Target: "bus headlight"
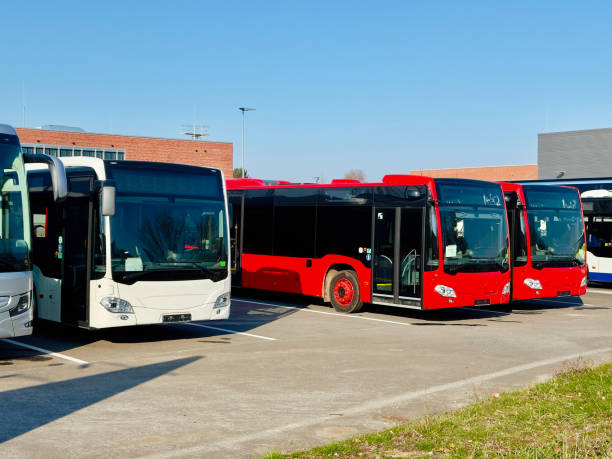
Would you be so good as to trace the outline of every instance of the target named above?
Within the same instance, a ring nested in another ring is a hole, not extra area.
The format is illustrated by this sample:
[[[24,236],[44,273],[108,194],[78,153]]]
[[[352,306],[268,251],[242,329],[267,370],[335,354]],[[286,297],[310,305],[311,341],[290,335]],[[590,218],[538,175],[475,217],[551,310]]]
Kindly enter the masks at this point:
[[[101,305],[110,312],[115,313],[134,313],[133,309],[130,303],[125,300],[119,298],[113,297],[104,297],[100,302]]]
[[[30,293],[14,296],[10,299],[14,302],[16,302],[16,306],[9,310],[10,318],[21,314],[29,310],[31,305],[30,298]]]
[[[524,284],[528,286],[529,288],[537,290],[541,290],[542,288],[542,286],[539,280],[528,278],[527,277],[524,281]]]
[[[510,293],[510,282],[509,282],[505,284],[502,290],[502,295],[506,295]]]
[[[228,306],[230,303],[230,292],[226,292],[218,296],[212,309],[222,308]]]
[[[444,297],[451,298],[456,298],[456,294],[453,288],[443,285],[436,285],[434,289],[437,293]]]
[[[586,287],[588,282],[588,276],[584,276],[581,281],[580,286],[581,287]]]

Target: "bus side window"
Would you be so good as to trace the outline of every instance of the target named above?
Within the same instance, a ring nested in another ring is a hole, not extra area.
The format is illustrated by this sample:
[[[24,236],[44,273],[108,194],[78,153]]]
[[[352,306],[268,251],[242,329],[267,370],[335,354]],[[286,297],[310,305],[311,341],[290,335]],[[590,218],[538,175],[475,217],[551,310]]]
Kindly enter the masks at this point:
[[[248,253],[264,255],[272,255],[273,251],[273,235],[274,221],[273,190],[249,190],[245,197],[244,220],[244,228],[249,228],[244,233],[244,252]]]
[[[439,265],[438,231],[436,212],[436,208],[432,206],[427,206],[427,212],[428,218],[426,222],[426,249],[425,270],[428,271],[437,269]]]

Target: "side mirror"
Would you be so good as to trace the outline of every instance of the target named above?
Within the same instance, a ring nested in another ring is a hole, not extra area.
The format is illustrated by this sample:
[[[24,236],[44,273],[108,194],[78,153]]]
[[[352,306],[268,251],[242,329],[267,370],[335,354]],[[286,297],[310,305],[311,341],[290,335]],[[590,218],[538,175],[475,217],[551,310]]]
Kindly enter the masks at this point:
[[[410,200],[418,200],[422,198],[423,194],[419,188],[415,186],[406,186],[404,190],[404,198]]]
[[[99,189],[102,211],[103,216],[115,216],[115,209],[116,191],[115,182],[112,180],[105,180],[103,181],[98,181],[96,184]]]
[[[63,163],[58,158],[43,154],[38,154],[24,153],[23,155],[25,163],[40,163],[47,164],[48,166],[51,178],[52,184],[53,197],[55,202],[60,202],[66,199],[68,194],[68,186],[66,172]]]

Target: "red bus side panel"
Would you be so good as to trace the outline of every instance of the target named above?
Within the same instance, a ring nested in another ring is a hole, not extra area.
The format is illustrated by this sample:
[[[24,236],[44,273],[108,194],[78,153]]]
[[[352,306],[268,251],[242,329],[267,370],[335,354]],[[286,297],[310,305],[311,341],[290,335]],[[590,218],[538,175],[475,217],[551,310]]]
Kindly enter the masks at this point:
[[[370,288],[370,269],[366,267],[359,261],[349,257],[334,255],[327,255],[321,258],[303,258],[248,254],[242,253],[242,287],[249,288],[301,294],[318,297],[323,297],[323,285],[326,273],[332,265],[347,265],[352,267],[356,272],[359,278],[362,301],[367,302],[371,301]]]

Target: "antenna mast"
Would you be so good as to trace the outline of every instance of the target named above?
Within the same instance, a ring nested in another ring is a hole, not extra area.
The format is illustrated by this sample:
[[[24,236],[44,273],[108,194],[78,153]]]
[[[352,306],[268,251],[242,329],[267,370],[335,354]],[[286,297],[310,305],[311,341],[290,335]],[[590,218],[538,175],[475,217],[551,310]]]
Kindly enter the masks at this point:
[[[191,125],[182,125],[180,129],[181,135],[185,135],[189,137],[193,140],[200,140],[204,137],[209,136],[209,129],[207,125],[199,125],[193,124]]]

